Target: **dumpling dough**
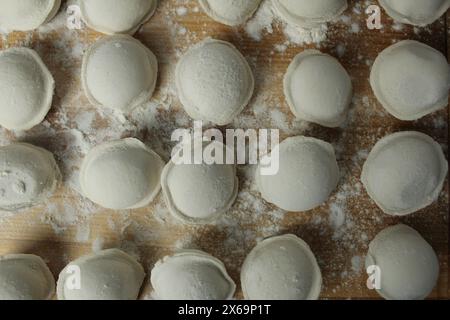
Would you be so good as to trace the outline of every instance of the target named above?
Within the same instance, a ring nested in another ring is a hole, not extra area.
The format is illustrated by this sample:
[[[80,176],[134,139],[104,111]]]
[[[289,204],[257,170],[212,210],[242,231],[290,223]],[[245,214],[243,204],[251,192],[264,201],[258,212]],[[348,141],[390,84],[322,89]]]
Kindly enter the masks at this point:
[[[227,272],[223,263],[219,260],[204,252],[196,250],[183,250],[171,256],[168,256],[157,262],[151,273],[151,282],[157,299],[166,300],[226,300],[232,298],[236,288],[235,284]]]
[[[16,143],[6,146],[0,147],[0,209],[10,211],[14,211],[41,203],[47,200],[55,191],[61,179],[60,171],[52,153],[44,149],[25,143]]]
[[[207,15],[216,21],[230,26],[235,26],[240,25],[247,21],[254,13],[257,9],[261,2],[261,0],[230,0],[226,1],[220,0],[199,0],[200,4]]]
[[[125,1],[121,0],[78,0],[83,20],[87,25],[87,26],[96,31],[107,34],[134,34],[139,28],[143,24],[151,18],[155,12],[158,4],[158,0],[129,0]]]
[[[12,254],[4,256],[0,256],[0,301],[7,300],[49,300],[53,298],[55,291],[55,281],[53,276],[47,265],[40,257],[29,254]]]
[[[313,138],[298,136],[286,139],[280,145],[275,147],[272,153],[279,152],[279,172],[275,175],[261,175],[261,166],[256,170],[256,181],[263,198],[267,201],[274,204],[283,210],[297,212],[311,210],[321,205],[326,201],[337,186],[339,178],[339,170],[332,144]]]
[[[236,198],[239,185],[235,165],[219,164],[183,164],[177,164],[171,160],[166,166],[163,171],[161,180],[163,193],[167,204],[171,213],[176,217],[187,223],[199,224],[212,222],[229,210]],[[217,142],[212,142],[209,144],[205,144],[205,147],[212,148],[225,148],[224,144]]]
[[[61,271],[57,284],[57,292],[58,300],[137,300],[145,275],[143,267],[133,258],[124,252],[118,249],[109,249],[92,254],[84,256],[72,262]],[[80,272],[80,288],[74,288],[68,285],[68,283],[72,284],[71,279],[75,274],[71,267],[78,267]]]
[[[61,0],[2,0],[0,3],[0,29],[4,29],[10,31],[28,31],[36,29],[40,26],[50,21],[57,13],[61,4]]]
[[[0,51],[0,125],[10,130],[26,130],[30,129],[43,121],[51,107],[55,85],[53,77],[37,53],[31,49],[25,48],[13,48]]]
[[[80,182],[83,193],[92,201],[106,208],[118,210],[139,208],[149,205],[160,191],[160,178],[164,163],[158,155],[140,141],[133,138],[126,139],[115,141],[105,143],[94,148],[89,152],[82,164],[80,175]]]
[[[254,78],[249,65],[240,52],[231,44],[227,42],[213,39],[206,39],[189,50],[179,62],[176,68],[175,78],[180,100],[189,116],[196,120],[209,121],[217,125],[225,125],[231,123],[249,102],[253,94],[254,86]]]
[[[281,18],[287,22],[302,27],[309,28],[313,28],[319,25],[333,20],[340,16],[347,8],[347,0],[313,0],[315,1],[307,0],[272,0],[273,6]]]
[[[379,0],[380,4],[393,19],[402,23],[410,24],[418,26],[425,26],[434,22],[446,12],[450,6],[450,0]]]
[[[328,127],[336,127],[340,125],[345,121],[349,106],[352,99],[352,83],[349,75],[339,62],[335,58],[316,50],[306,50],[295,57],[288,69],[284,79],[284,91],[287,102],[295,116],[301,119],[319,124]]]
[[[406,215],[424,208],[436,201],[442,189],[448,169],[448,165],[440,145],[427,135],[417,132],[400,132],[388,136],[379,141],[372,150],[363,168],[362,181],[369,195],[385,213],[393,215]]]
[[[89,100],[93,105],[109,107],[125,112],[129,112],[136,107],[143,104],[151,98],[155,89],[158,71],[158,63],[154,54],[146,47],[142,43],[128,35],[117,35],[103,38],[92,45],[86,53],[83,60],[82,71],[82,82],[84,90]]]
[[[370,244],[368,253],[366,259],[366,268],[370,266],[379,266],[381,275],[381,289],[376,291],[384,298],[390,300],[420,300],[424,299],[431,293],[437,282],[439,274],[439,261],[433,249],[417,231],[405,225],[400,224],[395,226],[390,227],[380,232]]]
[[[244,297],[249,300],[317,300],[320,294],[322,282],[321,272],[315,257],[310,248],[303,240],[294,235],[287,235],[279,236],[266,239],[259,243],[250,253],[245,260],[241,272],[241,281]]]
[[[371,71],[370,80],[372,88],[377,98],[386,110],[398,119],[407,121],[416,120],[435,111],[445,108],[448,104],[450,84],[450,69],[446,59],[443,54],[433,48],[419,42],[410,40],[405,40],[391,46],[384,50],[376,59]]]

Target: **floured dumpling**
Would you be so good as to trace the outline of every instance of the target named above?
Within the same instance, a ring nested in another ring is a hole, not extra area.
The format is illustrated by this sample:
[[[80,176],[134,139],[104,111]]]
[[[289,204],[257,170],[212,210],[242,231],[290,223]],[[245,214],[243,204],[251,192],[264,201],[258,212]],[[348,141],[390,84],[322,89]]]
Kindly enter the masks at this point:
[[[228,274],[222,262],[216,258],[204,252],[196,250],[183,250],[171,256],[168,256],[157,262],[151,273],[151,282],[154,290],[155,298],[162,300],[226,300],[232,298],[236,288],[235,284]]]
[[[199,0],[199,2],[206,14],[216,21],[230,26],[236,26],[242,24],[248,20],[254,13],[257,9],[261,2],[261,0],[226,0],[228,1],[220,0]]]
[[[438,19],[447,11],[450,6],[450,0],[379,0],[380,5],[384,8],[390,17],[399,22],[419,26],[425,26],[432,23]]]
[[[422,209],[436,201],[442,189],[448,170],[448,165],[440,145],[427,135],[417,132],[400,132],[388,136],[379,141],[372,150],[363,168],[362,181],[369,195],[385,213],[393,215],[406,215]]]
[[[241,272],[241,281],[244,297],[249,300],[317,300],[320,294],[322,281],[321,272],[314,255],[307,244],[301,239],[294,235],[284,235],[266,239],[259,243],[250,253],[245,260]]]

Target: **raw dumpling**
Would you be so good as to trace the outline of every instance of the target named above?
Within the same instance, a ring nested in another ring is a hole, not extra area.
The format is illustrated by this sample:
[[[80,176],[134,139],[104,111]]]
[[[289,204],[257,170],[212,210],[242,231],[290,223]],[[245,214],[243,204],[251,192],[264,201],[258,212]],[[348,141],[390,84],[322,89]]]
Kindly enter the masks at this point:
[[[439,274],[439,261],[433,249],[417,231],[405,225],[400,224],[395,226],[390,227],[380,232],[370,244],[368,253],[366,259],[366,267],[375,266],[379,268],[381,290],[377,288],[377,292],[386,299],[391,300],[420,300],[424,299],[431,293],[437,282]]]
[[[17,143],[6,146],[0,147],[0,210],[13,211],[39,204],[47,200],[55,191],[61,178],[60,172],[52,153],[44,149],[25,143]]]
[[[254,78],[249,65],[240,52],[230,43],[223,41],[211,39],[206,39],[189,50],[179,62],[177,66],[175,78],[179,97],[186,111],[193,119],[208,121],[218,125],[225,125],[231,123],[237,115],[241,113],[252,97],[254,88]]]
[[[328,127],[336,127],[340,125],[345,121],[348,109],[352,99],[352,83],[349,75],[339,62],[335,58],[316,50],[306,50],[295,57],[288,69],[284,79],[284,91],[286,99],[292,111],[296,117]]]
[[[117,35],[103,38],[92,45],[86,53],[83,60],[82,71],[82,83],[86,94],[89,100],[93,105],[109,107],[125,112],[129,112],[136,107],[143,104],[151,98],[155,89],[158,71],[158,63],[154,54],[146,47],[142,43],[128,35]]]
[[[236,198],[239,185],[235,165],[219,164],[207,164],[204,160],[202,164],[180,164],[171,160],[166,166],[163,171],[161,180],[163,193],[167,204],[171,213],[176,217],[187,223],[201,224],[211,222],[217,219],[224,213],[229,210]],[[221,143],[212,141],[209,145],[205,143],[205,148],[211,148],[211,150],[219,148],[225,151],[225,146]]]
[[[80,182],[83,193],[92,201],[106,208],[119,210],[140,208],[148,205],[156,196],[160,189],[160,178],[164,163],[158,155],[140,141],[133,138],[120,140],[105,143],[92,149],[86,157],[82,165],[80,175]]]
[[[309,28],[313,28],[319,25],[333,20],[340,16],[347,8],[347,1],[345,0],[272,0],[274,8],[282,19],[289,23],[302,27]]]
[[[362,181],[369,195],[385,213],[393,215],[406,215],[424,208],[436,201],[442,189],[448,170],[448,165],[440,145],[427,135],[417,132],[400,132],[388,136],[379,141],[372,150],[363,168]]]
[[[36,29],[43,24],[44,24],[51,20],[57,13],[61,4],[61,0],[2,0],[0,3],[0,29],[11,31],[28,31]]]
[[[51,272],[45,262],[40,257],[29,254],[10,254],[12,255],[0,256],[0,301],[7,300],[49,300],[53,298],[55,291],[55,281]]]
[[[372,68],[370,79],[372,88],[378,100],[389,113],[401,120],[416,120],[435,111],[445,108],[448,104],[450,84],[450,68],[444,55],[433,48],[419,42],[410,40],[405,40],[391,46],[379,54]]]
[[[226,300],[232,298],[236,288],[235,284],[228,274],[222,262],[214,257],[204,252],[196,250],[183,250],[171,256],[168,256],[157,262],[151,273],[151,282],[157,299],[164,300]]]
[[[380,4],[386,11],[390,17],[399,22],[419,26],[425,26],[434,22],[446,12],[450,6],[450,0],[379,0]]]
[[[151,18],[156,10],[159,0],[79,0],[79,4],[83,20],[88,26],[96,31],[107,34],[134,34],[139,28],[143,24]]]
[[[262,166],[258,168],[256,174],[256,181],[263,198],[267,201],[274,204],[283,210],[298,212],[311,210],[321,205],[326,201],[337,186],[339,178],[339,170],[333,147],[328,143],[317,139],[299,136],[288,138],[272,150],[272,156],[277,151],[279,155],[279,170],[277,174],[273,175],[261,175]]]
[[[320,294],[322,282],[321,272],[315,257],[310,248],[303,240],[294,235],[284,235],[266,239],[259,243],[250,253],[245,260],[241,272],[241,281],[244,297],[249,300],[317,300]]]
[[[109,249],[92,254],[84,256],[72,262],[61,271],[57,284],[57,292],[58,300],[137,300],[145,275],[143,267],[133,258],[124,252],[118,249]],[[78,271],[79,273],[79,282],[75,281]]]
[[[53,77],[41,59],[35,51],[27,48],[13,48],[0,51],[0,125],[10,130],[26,130],[30,129],[43,121],[51,107],[55,85]]]
[[[228,1],[220,0],[199,0],[200,4],[207,15],[216,21],[230,26],[235,26],[240,25],[247,21],[254,13],[257,9],[261,2],[261,0],[226,0]]]

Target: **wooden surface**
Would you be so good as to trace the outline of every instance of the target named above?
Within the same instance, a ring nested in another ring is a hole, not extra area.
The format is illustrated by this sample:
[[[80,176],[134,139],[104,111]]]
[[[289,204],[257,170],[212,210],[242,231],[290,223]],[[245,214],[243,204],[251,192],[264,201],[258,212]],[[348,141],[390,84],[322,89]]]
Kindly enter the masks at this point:
[[[415,39],[426,43],[450,56],[447,46],[449,17],[421,30],[406,25],[399,31],[383,11],[383,30],[369,31],[365,24],[366,15],[352,10],[359,1],[350,1],[350,9],[344,14],[349,20],[343,19],[329,26],[327,39],[318,48],[339,58],[352,77],[355,91],[355,96],[348,123],[340,129],[328,129],[294,120],[282,96],[282,78],[292,58],[304,49],[317,46],[288,44],[286,51],[275,49],[286,40],[279,24],[275,24],[273,34],[265,32],[261,41],[255,41],[241,28],[230,28],[214,22],[199,10],[196,1],[162,0],[156,15],[135,35],[157,55],[160,65],[160,77],[155,96],[143,113],[128,117],[122,129],[113,130],[114,134],[139,137],[167,158],[171,150],[170,138],[171,130],[177,127],[190,127],[191,123],[183,111],[173,89],[172,72],[179,55],[191,45],[208,36],[230,41],[248,58],[256,76],[256,91],[252,102],[230,127],[244,128],[279,128],[283,137],[303,134],[327,140],[336,147],[342,174],[338,191],[326,205],[307,213],[285,213],[262,201],[254,188],[250,168],[240,167],[241,190],[236,204],[226,217],[214,225],[198,227],[185,226],[172,219],[166,210],[161,194],[152,206],[138,210],[115,212],[96,207],[68,186],[69,176],[75,172],[83,155],[70,134],[77,131],[92,144],[112,138],[107,126],[116,127],[117,119],[90,106],[81,90],[79,75],[82,51],[102,36],[90,30],[69,31],[59,25],[56,29],[27,33],[12,33],[0,39],[0,49],[23,45],[36,49],[49,67],[56,80],[56,92],[52,109],[45,123],[25,133],[1,132],[2,144],[17,140],[29,141],[47,148],[56,154],[67,182],[48,203],[14,214],[0,213],[0,253],[34,253],[45,258],[56,277],[68,261],[99,247],[120,247],[138,256],[148,272],[157,260],[179,248],[200,248],[222,259],[239,287],[239,271],[244,258],[260,238],[291,232],[307,241],[318,258],[324,279],[322,298],[337,299],[379,298],[376,293],[365,287],[367,277],[361,265],[371,239],[386,226],[401,222],[416,228],[438,253],[441,267],[439,282],[431,298],[450,298],[448,259],[449,255],[448,182],[437,203],[415,214],[401,218],[390,217],[382,213],[369,198],[359,182],[361,168],[366,156],[377,140],[390,133],[402,130],[416,130],[429,134],[442,144],[447,155],[448,139],[448,109],[414,122],[401,122],[388,115],[379,105],[371,91],[368,80],[371,64],[381,50],[398,40]],[[86,113],[95,114],[94,128],[81,128],[75,120]],[[142,117],[147,109],[152,116],[147,125],[142,125]],[[333,226],[333,212],[346,219]],[[176,7],[187,7],[187,15],[176,15]],[[151,288],[146,284],[142,296],[148,299]],[[352,24],[358,24],[360,32],[352,32]],[[237,297],[242,298],[239,288]]]

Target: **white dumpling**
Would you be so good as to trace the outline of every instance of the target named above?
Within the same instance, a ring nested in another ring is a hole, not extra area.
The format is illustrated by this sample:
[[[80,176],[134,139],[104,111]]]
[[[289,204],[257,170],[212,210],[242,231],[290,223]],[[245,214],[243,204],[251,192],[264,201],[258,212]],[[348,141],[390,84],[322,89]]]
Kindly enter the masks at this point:
[[[51,20],[57,13],[61,4],[61,0],[2,0],[0,3],[0,29],[11,31],[30,31],[35,29]]]
[[[157,59],[153,53],[139,41],[127,35],[116,35],[106,37],[98,41],[91,46],[84,56],[82,68],[82,84],[87,97],[92,104],[98,106],[110,107],[123,112],[128,112],[148,101],[153,94],[156,85],[158,70],[158,64]]]
[[[100,145],[92,149],[88,154],[82,164],[80,175],[80,182],[82,191],[87,198],[103,207],[116,210],[141,208],[152,202],[160,190],[160,178],[164,163],[158,155],[140,141],[133,138],[126,139],[109,142]]]
[[[272,150],[272,155],[275,151],[279,153],[279,170],[277,174],[273,175],[261,175],[262,166],[258,168],[256,174],[256,182],[263,198],[267,201],[274,204],[280,208],[289,211],[298,212],[311,210],[325,203],[336,188],[339,180],[339,170],[335,155],[334,148],[329,143],[313,138],[299,136],[286,139]]]
[[[347,0],[313,0],[315,1],[307,0],[272,0],[273,6],[281,18],[289,23],[302,27],[311,28],[316,27],[319,25],[333,20],[340,16],[347,8]]]
[[[379,0],[380,5],[384,8],[390,17],[399,22],[419,26],[425,26],[434,22],[446,12],[450,6],[450,0]]]
[[[154,292],[156,298],[162,300],[227,300],[233,297],[236,287],[234,282],[228,274],[223,263],[216,258],[204,252],[196,250],[183,250],[171,256],[168,256],[157,262],[151,273],[151,282]]]
[[[417,132],[400,132],[388,136],[379,141],[372,150],[364,165],[361,179],[369,195],[385,213],[393,215],[406,215],[424,208],[436,201],[442,189],[448,170],[448,165],[440,145],[427,135]]]
[[[175,78],[180,100],[189,116],[196,120],[209,121],[218,125],[230,124],[249,102],[253,94],[254,86],[254,78],[250,66],[240,52],[231,44],[227,42],[213,39],[207,39],[193,47],[182,57],[176,68]]]
[[[439,275],[439,261],[433,249],[417,231],[405,225],[400,224],[395,226],[389,227],[378,234],[370,244],[366,260],[366,267],[375,266],[379,267],[381,288],[376,291],[387,300],[421,300],[426,298],[430,294],[437,283]]]
[[[289,106],[296,117],[328,127],[336,127],[340,125],[345,121],[352,98],[353,91],[350,77],[344,68],[335,58],[316,50],[306,50],[295,57],[288,69],[284,79],[284,93]]]
[[[144,269],[133,257],[118,249],[108,249],[99,252],[81,257],[70,263],[61,271],[57,284],[57,292],[58,300],[137,300],[145,275]],[[79,283],[73,279],[79,275]]]
[[[83,20],[87,25],[87,26],[96,31],[107,34],[134,34],[139,28],[143,24],[151,18],[155,12],[158,4],[158,0],[79,0],[79,4]]]
[[[0,301],[7,300],[49,300],[53,298],[55,291],[55,281],[53,276],[47,265],[40,257],[29,254],[9,254],[11,255],[0,256]]]
[[[416,120],[435,111],[445,108],[448,104],[450,84],[450,68],[444,55],[433,48],[419,42],[410,40],[405,40],[392,45],[379,54],[372,68],[370,79],[371,86],[378,100],[389,113],[401,120]]]
[[[223,24],[231,26],[235,26],[240,25],[247,21],[254,13],[257,9],[261,2],[261,0],[226,0],[228,1],[220,0],[199,0],[199,2],[206,14],[214,20]]]
[[[320,294],[322,282],[321,272],[315,257],[309,246],[301,239],[294,235],[287,235],[279,236],[266,239],[259,243],[250,253],[245,260],[241,272],[241,283],[244,297],[249,300],[317,300]]]
[[[53,77],[38,54],[32,49],[22,48],[12,48],[0,51],[0,125],[10,130],[28,130],[42,122],[47,114],[51,107],[55,85]]]

